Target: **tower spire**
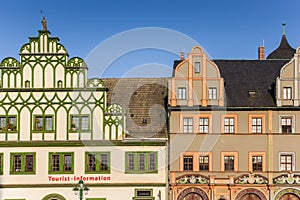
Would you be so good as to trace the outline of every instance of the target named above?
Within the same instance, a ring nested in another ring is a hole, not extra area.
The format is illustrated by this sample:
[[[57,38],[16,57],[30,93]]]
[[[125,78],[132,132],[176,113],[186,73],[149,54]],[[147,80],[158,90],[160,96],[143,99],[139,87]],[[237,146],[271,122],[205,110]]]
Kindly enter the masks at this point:
[[[284,21],[282,24],[282,35],[286,35],[286,23]]]

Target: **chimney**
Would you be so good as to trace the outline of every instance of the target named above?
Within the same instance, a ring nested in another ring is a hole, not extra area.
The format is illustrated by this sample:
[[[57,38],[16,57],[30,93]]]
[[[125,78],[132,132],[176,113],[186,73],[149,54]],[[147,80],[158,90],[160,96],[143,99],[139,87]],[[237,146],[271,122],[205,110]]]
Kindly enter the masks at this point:
[[[258,59],[261,60],[265,60],[265,50],[264,46],[259,46],[258,51]]]
[[[184,52],[180,52],[180,60],[184,60]]]

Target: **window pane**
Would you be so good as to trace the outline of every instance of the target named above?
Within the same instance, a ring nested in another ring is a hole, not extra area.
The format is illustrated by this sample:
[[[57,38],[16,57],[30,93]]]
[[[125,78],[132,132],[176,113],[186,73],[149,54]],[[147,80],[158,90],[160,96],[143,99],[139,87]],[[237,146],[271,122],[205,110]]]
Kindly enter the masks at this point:
[[[224,118],[224,132],[227,133],[233,133],[235,132],[234,125],[235,125],[234,122],[234,118],[229,117],[225,117],[227,118]]]
[[[87,116],[82,116],[81,119],[81,130],[88,130],[89,128],[89,117]]]
[[[16,127],[17,124],[16,117],[8,117],[8,122],[7,127],[9,131],[17,130]]]
[[[53,118],[51,116],[47,116],[46,118],[45,116],[45,130],[53,130]]]
[[[149,170],[152,171],[156,170],[156,154],[152,154],[154,153],[150,154],[149,155]]]
[[[128,154],[128,170],[130,171],[134,171],[134,154]]]
[[[100,170],[103,171],[107,171],[108,169],[108,154],[100,154]]]
[[[140,171],[144,171],[145,169],[145,155],[143,154],[138,154],[139,156],[139,169]]]
[[[52,155],[52,161],[51,159],[52,163],[52,171],[59,171],[60,160],[60,156],[58,155]]]
[[[43,117],[41,116],[36,116],[35,119],[35,130],[43,130]]]
[[[208,171],[209,169],[209,157],[207,156],[200,156],[199,159],[199,170],[202,171]]]
[[[76,130],[80,129],[79,128],[79,117],[77,116],[71,116],[71,129]]]
[[[224,169],[229,171],[233,171],[234,169],[234,157],[232,156],[225,156],[224,159]]]
[[[183,159],[183,167],[185,171],[192,171],[193,169],[193,156],[184,156]]]
[[[0,117],[0,131],[5,131],[6,129],[6,117]]]
[[[25,171],[28,172],[33,172],[33,165],[34,159],[33,155],[25,155]]]
[[[207,118],[199,118],[199,132],[202,133],[208,133],[209,127],[209,119]]]
[[[178,99],[183,100],[187,99],[186,98],[186,88],[178,88]]]
[[[72,155],[64,155],[64,171],[72,171]]]
[[[186,133],[193,133],[193,118],[184,118],[183,121],[183,132]]]
[[[13,155],[13,171],[16,172],[20,172],[21,170],[21,155]]]
[[[195,62],[195,64],[194,69],[195,73],[200,73],[200,62]]]
[[[96,155],[94,154],[88,154],[88,171],[96,171]]]
[[[252,159],[252,167],[253,171],[262,171],[262,156],[253,156]]]

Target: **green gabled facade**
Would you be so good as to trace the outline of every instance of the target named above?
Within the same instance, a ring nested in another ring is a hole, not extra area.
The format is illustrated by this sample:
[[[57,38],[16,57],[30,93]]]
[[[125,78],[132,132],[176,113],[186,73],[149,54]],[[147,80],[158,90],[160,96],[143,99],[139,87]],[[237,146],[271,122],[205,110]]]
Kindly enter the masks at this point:
[[[1,71],[0,108],[0,124],[1,128],[0,133],[0,140],[4,141],[19,140],[86,140],[118,140],[123,138],[124,132],[124,117],[122,108],[117,105],[106,106],[106,93],[107,89],[100,79],[93,79],[87,80],[87,66],[83,59],[78,57],[69,58],[68,52],[64,46],[60,44],[58,37],[51,37],[49,30],[40,30],[38,37],[31,37],[28,43],[22,46],[20,52],[20,63],[16,58],[9,57],[2,60],[0,66]],[[8,128],[12,122],[14,128]]]

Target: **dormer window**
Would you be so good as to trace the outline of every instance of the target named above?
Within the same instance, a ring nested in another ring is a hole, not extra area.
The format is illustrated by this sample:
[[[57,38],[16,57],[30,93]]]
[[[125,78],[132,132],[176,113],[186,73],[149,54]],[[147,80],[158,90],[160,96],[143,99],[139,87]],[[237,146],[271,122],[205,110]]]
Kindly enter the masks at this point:
[[[178,99],[181,100],[185,100],[186,98],[186,88],[184,87],[179,87],[178,90]]]
[[[292,88],[290,87],[284,87],[283,90],[283,98],[284,100],[288,100],[292,99]]]
[[[217,88],[213,87],[211,87],[210,89],[209,87],[209,91],[208,89],[209,95],[208,96],[209,100],[216,100],[217,98]]]
[[[200,73],[200,62],[195,62],[194,67],[194,72],[196,73]]]

